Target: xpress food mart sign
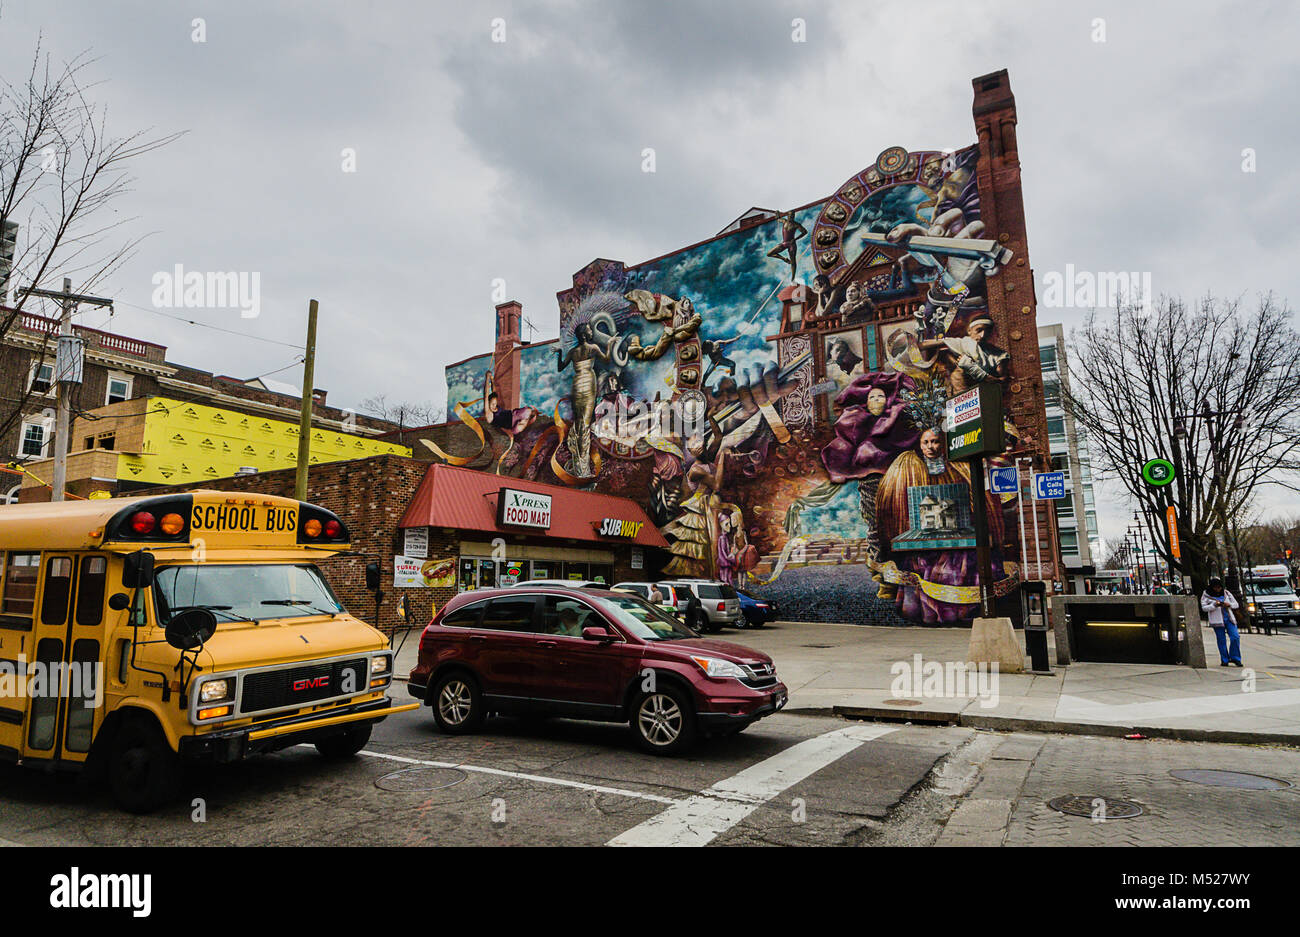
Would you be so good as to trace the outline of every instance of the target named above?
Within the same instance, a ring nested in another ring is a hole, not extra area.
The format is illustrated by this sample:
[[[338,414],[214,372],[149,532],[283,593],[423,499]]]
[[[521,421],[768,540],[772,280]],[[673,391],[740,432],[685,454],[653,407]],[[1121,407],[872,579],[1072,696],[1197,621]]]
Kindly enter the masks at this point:
[[[548,529],[551,525],[552,497],[548,495],[506,488],[501,488],[499,492],[498,505],[498,524],[544,529]]]

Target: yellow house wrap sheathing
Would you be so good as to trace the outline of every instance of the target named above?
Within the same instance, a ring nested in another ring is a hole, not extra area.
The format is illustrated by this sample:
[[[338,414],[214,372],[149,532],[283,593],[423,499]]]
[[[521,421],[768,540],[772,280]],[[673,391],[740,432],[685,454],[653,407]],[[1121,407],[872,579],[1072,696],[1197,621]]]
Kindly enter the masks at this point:
[[[262,472],[297,466],[299,424],[162,397],[151,397],[146,408],[144,438],[141,454],[119,454],[118,479],[165,484],[231,476],[241,467],[251,466]],[[411,448],[377,440],[313,427],[311,431],[310,465],[386,454],[411,455]]]

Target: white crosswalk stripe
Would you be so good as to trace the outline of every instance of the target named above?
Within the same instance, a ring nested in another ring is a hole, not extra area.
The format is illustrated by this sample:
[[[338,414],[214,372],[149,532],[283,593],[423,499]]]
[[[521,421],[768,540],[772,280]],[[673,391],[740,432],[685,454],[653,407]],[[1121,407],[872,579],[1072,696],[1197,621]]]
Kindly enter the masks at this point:
[[[857,725],[829,732],[801,742],[716,784],[697,795],[686,799],[609,841],[610,846],[704,846],[776,796],[868,742],[895,731],[896,727],[873,725]]]

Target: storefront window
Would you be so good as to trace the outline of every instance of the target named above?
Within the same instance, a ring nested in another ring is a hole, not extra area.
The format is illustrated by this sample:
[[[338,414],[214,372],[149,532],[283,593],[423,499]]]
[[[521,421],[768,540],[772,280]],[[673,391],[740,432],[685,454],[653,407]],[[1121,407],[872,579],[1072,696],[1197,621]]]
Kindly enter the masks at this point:
[[[550,564],[536,561],[531,562],[531,579],[536,580],[553,578],[553,571]]]
[[[497,584],[497,574],[496,561],[489,559],[481,559],[479,562],[479,577],[478,584],[479,588],[495,588]]]
[[[567,561],[563,563],[564,573],[563,578],[567,580],[587,580],[590,578],[589,573],[589,564],[585,562],[573,562]]]
[[[468,591],[476,588],[476,561],[472,559],[461,558],[459,565],[459,591]]]

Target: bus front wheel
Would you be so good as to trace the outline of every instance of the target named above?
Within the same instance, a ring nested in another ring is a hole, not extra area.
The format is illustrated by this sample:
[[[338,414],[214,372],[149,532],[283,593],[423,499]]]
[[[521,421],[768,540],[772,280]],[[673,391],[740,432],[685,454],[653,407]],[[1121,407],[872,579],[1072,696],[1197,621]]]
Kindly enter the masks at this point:
[[[339,734],[320,739],[315,745],[319,753],[326,758],[332,760],[352,757],[362,750],[369,741],[373,723],[367,722],[349,728]]]
[[[115,800],[124,809],[132,813],[141,814],[151,812],[174,798],[180,789],[181,767],[179,756],[168,745],[160,730],[146,723],[133,721],[122,727],[114,741],[108,767],[108,781]]]

